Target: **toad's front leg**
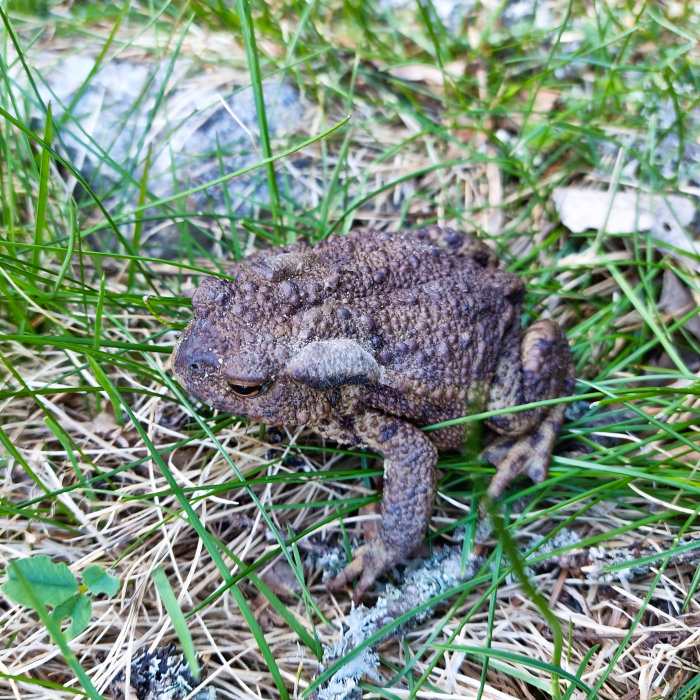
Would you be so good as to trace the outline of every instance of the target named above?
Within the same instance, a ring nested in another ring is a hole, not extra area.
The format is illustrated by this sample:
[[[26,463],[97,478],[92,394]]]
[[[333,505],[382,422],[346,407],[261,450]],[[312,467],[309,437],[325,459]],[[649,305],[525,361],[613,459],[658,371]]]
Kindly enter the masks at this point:
[[[411,554],[422,542],[428,527],[435,491],[435,467],[437,460],[437,452],[427,435],[411,424],[378,413],[368,412],[354,420],[350,431],[335,426],[323,428],[324,434],[338,441],[367,446],[384,457],[384,486],[381,507],[382,518],[377,537],[353,552],[353,559],[340,574],[328,583],[329,590],[336,591],[346,584],[360,577],[352,599],[357,604],[378,576]]]

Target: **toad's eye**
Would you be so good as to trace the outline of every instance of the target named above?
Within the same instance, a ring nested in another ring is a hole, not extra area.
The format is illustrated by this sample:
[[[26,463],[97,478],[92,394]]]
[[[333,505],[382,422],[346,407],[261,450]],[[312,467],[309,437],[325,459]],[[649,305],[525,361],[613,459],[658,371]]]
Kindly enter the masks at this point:
[[[237,396],[247,398],[258,395],[264,392],[267,387],[267,384],[243,384],[230,382],[228,385],[232,392]]]

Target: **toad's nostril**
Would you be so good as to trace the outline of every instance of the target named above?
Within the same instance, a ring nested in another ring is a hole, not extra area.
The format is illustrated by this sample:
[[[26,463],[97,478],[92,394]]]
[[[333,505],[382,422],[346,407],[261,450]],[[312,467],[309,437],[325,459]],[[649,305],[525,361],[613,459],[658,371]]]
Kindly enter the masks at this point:
[[[182,358],[183,364],[190,371],[194,373],[201,373],[214,368],[218,369],[219,365],[218,356],[209,349],[197,349],[193,350],[188,353],[183,353]]]

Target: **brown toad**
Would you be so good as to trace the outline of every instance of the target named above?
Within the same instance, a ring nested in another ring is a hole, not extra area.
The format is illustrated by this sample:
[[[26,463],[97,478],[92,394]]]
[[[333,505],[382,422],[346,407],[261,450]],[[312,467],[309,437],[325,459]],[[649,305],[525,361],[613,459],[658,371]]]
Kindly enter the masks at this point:
[[[207,277],[192,296],[195,317],[180,337],[174,352],[174,372],[182,384],[199,399],[223,411],[271,425],[307,424],[332,440],[372,449],[384,457],[382,517],[378,536],[354,552],[353,561],[330,583],[333,590],[360,576],[354,598],[357,602],[376,577],[417,548],[427,531],[435,489],[437,450],[459,450],[464,438],[464,427],[456,426],[425,432],[419,428],[481,409],[500,409],[571,394],[574,378],[569,346],[558,324],[542,319],[521,331],[520,318],[524,285],[518,276],[493,268],[495,258],[488,247],[460,232],[434,227],[408,232],[353,231],[342,237],[334,236],[313,246],[302,243],[256,253],[237,264],[235,281]],[[527,473],[535,482],[545,479],[553,445],[563,420],[564,404],[490,417],[485,423],[499,435],[484,453],[498,467],[488,492],[496,498],[518,474]]]

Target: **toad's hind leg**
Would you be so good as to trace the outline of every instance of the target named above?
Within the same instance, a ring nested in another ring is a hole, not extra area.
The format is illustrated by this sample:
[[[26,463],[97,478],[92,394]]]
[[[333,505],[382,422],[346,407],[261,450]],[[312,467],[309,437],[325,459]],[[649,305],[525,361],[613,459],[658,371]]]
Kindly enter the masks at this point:
[[[491,386],[488,404],[488,410],[512,407],[525,403],[567,396],[573,391],[574,369],[568,344],[560,326],[553,321],[543,319],[534,323],[522,332],[515,326],[505,339],[504,347]],[[497,416],[487,420],[487,425],[500,435],[481,454],[496,466],[497,470],[487,492],[492,499],[498,497],[518,475],[526,474],[537,483],[546,478],[553,447],[564,419],[565,403]]]

